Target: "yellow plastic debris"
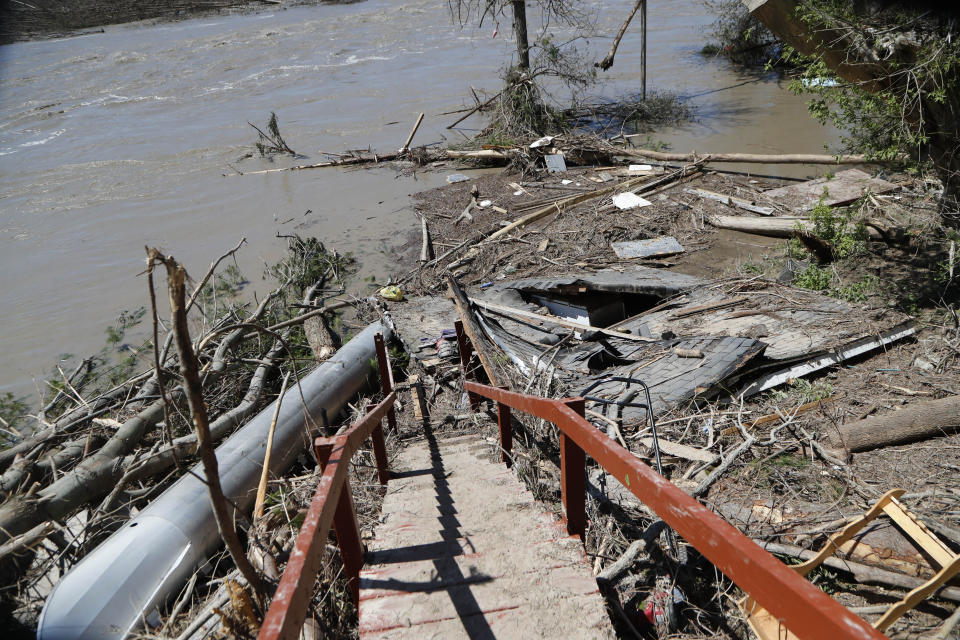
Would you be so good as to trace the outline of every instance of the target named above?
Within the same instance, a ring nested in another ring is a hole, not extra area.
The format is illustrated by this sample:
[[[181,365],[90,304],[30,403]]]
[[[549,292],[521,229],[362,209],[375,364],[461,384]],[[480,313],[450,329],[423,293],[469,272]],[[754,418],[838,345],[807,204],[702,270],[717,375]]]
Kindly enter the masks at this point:
[[[383,288],[379,291],[380,296],[385,299],[391,301],[401,301],[403,297],[401,290],[396,286],[391,285]]]

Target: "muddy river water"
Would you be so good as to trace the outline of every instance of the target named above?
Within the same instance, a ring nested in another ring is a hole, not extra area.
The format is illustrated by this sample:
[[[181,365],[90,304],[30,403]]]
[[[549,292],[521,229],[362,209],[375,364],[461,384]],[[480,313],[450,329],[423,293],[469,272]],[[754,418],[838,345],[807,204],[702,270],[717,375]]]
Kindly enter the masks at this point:
[[[400,175],[390,170],[322,170],[224,177],[255,140],[247,121],[262,124],[275,111],[288,144],[314,162],[323,159],[321,152],[366,147],[392,151],[401,144],[418,112],[427,113],[415,145],[460,137],[444,128],[457,117],[436,115],[463,106],[470,86],[496,89],[498,71],[511,52],[509,18],[478,28],[453,25],[445,3],[438,0],[368,0],[364,2],[280,9],[244,15],[200,18],[170,24],[108,26],[102,34],[0,46],[0,393],[37,394],[33,379],[50,371],[62,353],[96,353],[118,311],[147,304],[143,245],[161,246],[186,264],[191,274],[202,274],[211,260],[245,237],[250,241],[237,260],[253,289],[264,289],[262,267],[282,255],[284,244],[276,232],[314,234],[341,251],[353,251],[362,261],[361,275],[384,279],[392,267],[391,248],[418,227],[407,194],[442,184],[445,173]],[[759,79],[733,71],[724,61],[699,55],[709,17],[698,0],[658,0],[649,7],[648,85],[689,96],[697,121],[652,135],[682,151],[820,152],[832,136],[809,119],[802,98],[792,95],[775,76]],[[612,96],[638,91],[640,51],[637,24],[623,41],[614,66],[596,92]],[[582,2],[596,20],[598,37],[589,39],[589,50],[601,58],[632,1]],[[244,171],[284,165],[253,158],[240,162]],[[788,169],[753,166],[753,171],[785,174]]]

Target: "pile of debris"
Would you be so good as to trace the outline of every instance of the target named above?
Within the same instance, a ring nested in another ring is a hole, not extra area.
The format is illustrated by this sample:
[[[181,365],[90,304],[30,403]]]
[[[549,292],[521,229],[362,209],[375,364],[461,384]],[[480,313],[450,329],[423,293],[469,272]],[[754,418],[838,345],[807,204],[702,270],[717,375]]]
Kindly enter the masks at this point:
[[[857,168],[813,180],[785,180],[706,170],[703,157],[678,167],[651,156],[644,165],[571,168],[546,154],[545,171],[535,178],[493,175],[453,176],[448,187],[419,195],[420,234],[405,247],[420,263],[398,282],[405,300],[389,304],[419,380],[439,390],[459,371],[449,332],[457,319],[476,324],[487,377],[514,390],[554,397],[586,396],[586,418],[629,450],[653,463],[659,450],[664,474],[776,554],[801,558],[893,487],[907,489],[901,500],[955,553],[960,546],[955,454],[960,415],[956,384],[960,339],[956,313],[924,293],[938,286],[942,300],[957,295],[953,276],[936,286],[928,269],[938,261],[954,266],[949,242],[938,238],[935,206],[923,183],[902,177],[876,178]],[[731,633],[730,621],[743,615],[715,595],[731,586],[720,576],[708,586],[690,574],[690,567],[708,568],[701,559],[683,560],[651,549],[649,528],[659,520],[601,468],[589,472],[593,511],[587,542],[598,575],[617,574],[608,598],[622,625],[638,627],[655,594],[680,588],[683,613],[670,629],[684,637]],[[818,580],[842,602],[866,617],[886,611],[884,602],[932,575],[925,553],[885,521],[875,521],[841,547],[841,555]],[[557,434],[541,421],[522,421],[517,469],[538,496],[558,500]],[[949,614],[943,603],[960,597],[953,585],[892,626],[894,635],[930,629]],[[854,238],[861,248],[855,259],[842,259],[831,240],[841,234]],[[820,270],[833,282],[811,287],[809,275]],[[902,289],[885,285],[886,279],[914,283]],[[459,305],[442,298],[447,287]],[[658,435],[650,430],[651,415],[657,419]]]

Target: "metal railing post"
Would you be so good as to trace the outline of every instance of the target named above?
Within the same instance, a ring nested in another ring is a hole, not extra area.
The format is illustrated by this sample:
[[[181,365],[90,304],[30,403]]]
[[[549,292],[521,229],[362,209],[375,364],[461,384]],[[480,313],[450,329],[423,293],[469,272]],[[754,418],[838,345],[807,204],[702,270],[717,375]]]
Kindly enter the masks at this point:
[[[500,440],[501,455],[501,459],[507,467],[512,467],[512,445],[513,437],[511,408],[507,405],[498,401],[497,406],[498,423]],[[505,386],[501,389],[508,390]]]
[[[364,563],[364,552],[357,522],[349,479],[346,478],[339,494],[333,520],[333,524],[344,569],[355,606],[359,606],[359,573]],[[336,445],[345,443],[339,438],[317,438],[315,445],[318,461],[322,472],[328,464],[331,455]]]
[[[374,453],[376,463],[378,480],[382,486],[386,486],[389,479],[389,464],[385,444],[385,440],[382,421],[374,429],[371,434],[372,446]]]
[[[337,538],[345,574],[347,577],[354,605],[359,608],[359,575],[364,563],[364,551],[362,543],[349,481],[346,481],[340,493],[334,517],[334,527]]]
[[[334,438],[329,438],[317,437],[314,444],[316,455],[321,474],[326,467],[334,447]]]
[[[463,375],[466,380],[476,380],[473,368],[471,364],[473,355],[473,348],[471,343],[464,330],[462,321],[458,319],[455,323],[455,327],[461,364]],[[471,408],[471,410],[475,412],[479,410],[481,400],[479,395],[472,392],[468,392],[468,397]]]
[[[390,364],[383,337],[379,332],[374,337],[377,356],[378,366],[382,390],[385,397],[392,391],[392,381]],[[396,432],[396,418],[394,409],[392,405],[387,415],[388,427],[390,431]]]
[[[581,539],[585,539],[586,527],[585,496],[585,470],[586,458],[584,450],[561,428],[560,433],[561,477],[561,485],[562,501],[567,522],[567,532],[572,535],[578,535]],[[565,401],[565,405],[582,417],[585,413],[585,402],[581,397]]]

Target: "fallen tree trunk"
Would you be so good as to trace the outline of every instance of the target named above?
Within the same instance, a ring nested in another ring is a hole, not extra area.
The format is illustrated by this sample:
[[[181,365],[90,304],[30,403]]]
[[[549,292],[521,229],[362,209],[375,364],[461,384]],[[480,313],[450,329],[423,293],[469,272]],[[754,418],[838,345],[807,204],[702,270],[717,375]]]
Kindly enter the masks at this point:
[[[117,492],[118,485],[145,480],[165,472],[174,466],[177,460],[192,455],[196,450],[198,438],[195,431],[187,435],[176,438],[172,444],[167,444],[155,451],[151,451],[144,454],[133,454],[126,456],[118,466],[127,471],[112,491]],[[279,362],[284,348],[281,342],[277,341],[271,350],[263,358],[261,363],[251,378],[247,391],[238,405],[222,414],[209,425],[211,441],[218,442],[229,434],[252,414],[263,394],[268,374],[274,370]]]
[[[79,407],[69,411],[59,418],[53,426],[47,427],[30,435],[11,447],[0,452],[0,470],[6,469],[14,460],[18,454],[25,454],[47,441],[54,438],[66,437],[94,418],[104,414],[115,408],[117,401],[125,396],[128,390],[123,385],[89,402],[90,407]]]
[[[323,362],[333,355],[336,350],[333,336],[325,324],[325,320],[322,315],[318,315],[303,321],[303,328],[306,339],[318,363]],[[303,305],[312,305],[316,290],[322,286],[326,279],[326,274],[316,283],[307,289],[303,298]]]
[[[643,149],[634,150],[626,149],[619,149],[611,152],[619,155],[664,161],[681,162],[734,163],[787,164],[865,164],[869,163],[880,164],[875,160],[871,160],[863,155],[794,154],[761,154],[739,153],[680,153],[660,152]]]
[[[313,164],[253,171],[228,175],[252,175],[332,167],[353,166],[364,164],[376,164],[400,159],[406,156],[410,151],[379,154],[372,153],[367,156],[350,156],[345,158]],[[439,149],[428,151],[429,158],[434,160],[451,159],[476,159],[506,161],[512,156],[507,152],[492,149],[470,150],[449,150]]]
[[[718,228],[738,231],[773,237],[788,238],[799,235],[808,234],[814,232],[814,223],[807,218],[791,217],[757,217],[710,215],[704,217],[704,221],[713,226]],[[882,240],[885,236],[876,228],[872,226],[864,226],[865,230],[871,239]],[[851,226],[850,231],[855,230]]]
[[[960,430],[960,396],[951,396],[946,398],[915,403],[889,414],[874,416],[840,426],[838,431],[828,435],[828,443],[837,448],[845,448],[852,452],[865,451],[872,449],[956,432]]]
[[[72,471],[42,490],[35,496],[24,494],[13,497],[0,507],[0,543],[27,531],[48,519],[64,519],[85,503],[106,495],[123,474],[123,468],[116,463],[118,459],[134,450],[148,430],[156,426],[164,417],[163,401],[155,401],[148,408],[126,421],[101,449],[83,461]]]

